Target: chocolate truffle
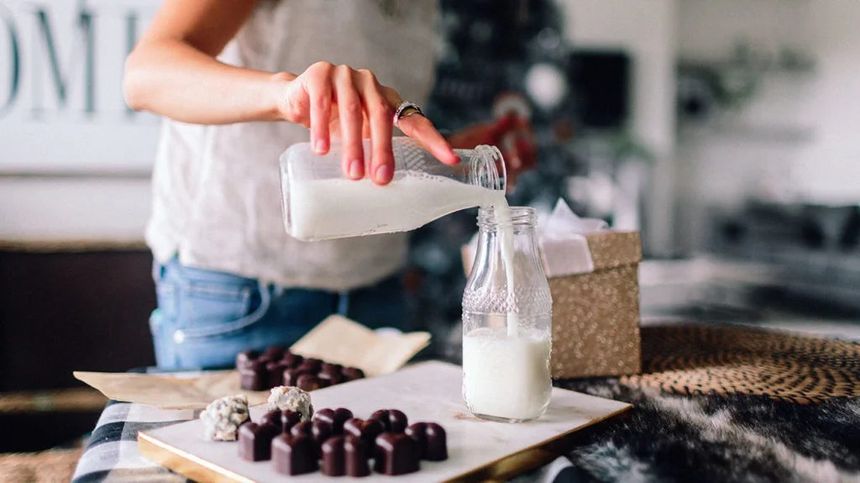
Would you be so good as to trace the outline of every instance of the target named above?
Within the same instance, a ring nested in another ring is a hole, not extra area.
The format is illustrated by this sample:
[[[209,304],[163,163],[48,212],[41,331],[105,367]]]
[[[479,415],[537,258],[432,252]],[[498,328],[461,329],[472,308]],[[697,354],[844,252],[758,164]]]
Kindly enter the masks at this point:
[[[199,416],[203,423],[204,429],[204,438],[216,441],[236,441],[238,428],[249,419],[248,404],[246,396],[242,395],[236,395],[234,396],[228,396],[217,399],[208,405],[204,411]]]
[[[289,410],[298,412],[301,416],[301,420],[310,420],[313,414],[313,407],[311,401],[311,396],[306,392],[298,388],[286,386],[279,386],[271,389],[268,399],[268,408],[271,409]]]
[[[364,441],[351,435],[346,435],[344,443],[344,449],[346,465],[346,475],[353,477],[364,477],[370,474],[369,460],[371,456],[370,445]]]
[[[344,367],[341,372],[345,379],[345,381],[350,381],[366,377],[364,373],[361,369],[353,367]]]
[[[371,416],[370,419],[376,419],[380,421],[385,429],[386,432],[401,433],[404,431],[408,424],[408,420],[406,416],[402,411],[395,409],[383,409],[375,411]]]
[[[374,456],[374,468],[376,472],[382,473],[388,475],[399,475],[418,471],[420,467],[419,459],[419,453],[416,442],[411,438],[402,433],[394,433],[388,432],[380,435],[376,438]]]
[[[352,435],[362,440],[370,448],[372,448],[375,442],[376,437],[384,431],[384,426],[378,419],[369,419],[365,420],[358,418],[353,418],[348,420],[344,424],[344,433]]]
[[[316,412],[313,419],[323,421],[329,423],[332,427],[333,434],[338,435],[343,433],[344,423],[353,417],[353,413],[349,409],[343,408],[332,409],[330,408],[325,408]]]
[[[301,422],[293,426],[290,431],[290,434],[294,436],[309,436],[315,445],[315,449],[318,454],[321,450],[322,443],[332,435],[332,428],[329,423],[317,420],[312,422],[306,421]]]
[[[271,452],[272,440],[280,433],[279,429],[275,426],[267,424],[250,423],[244,424],[239,428],[239,456],[243,459],[250,461],[261,461],[271,459]]]
[[[310,437],[306,436],[294,436],[287,434],[282,434],[272,441],[272,458],[276,472],[292,476],[313,472],[318,469],[318,461],[314,443]]]
[[[268,377],[266,367],[267,362],[257,358],[241,367],[239,367],[240,379],[240,385],[242,389],[255,391],[259,391],[267,389]]]
[[[442,461],[448,458],[447,449],[446,432],[439,424],[435,423],[418,422],[409,426],[405,431],[405,434],[416,441],[421,459],[432,461]]]

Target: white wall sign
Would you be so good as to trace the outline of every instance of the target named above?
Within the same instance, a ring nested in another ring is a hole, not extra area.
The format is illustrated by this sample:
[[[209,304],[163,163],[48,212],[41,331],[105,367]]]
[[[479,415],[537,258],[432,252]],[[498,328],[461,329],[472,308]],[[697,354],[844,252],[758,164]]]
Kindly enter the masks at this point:
[[[145,173],[151,168],[159,124],[155,117],[130,111],[123,102],[121,85],[124,59],[151,18],[159,3],[152,0],[0,0],[0,149],[0,174],[67,173]]]

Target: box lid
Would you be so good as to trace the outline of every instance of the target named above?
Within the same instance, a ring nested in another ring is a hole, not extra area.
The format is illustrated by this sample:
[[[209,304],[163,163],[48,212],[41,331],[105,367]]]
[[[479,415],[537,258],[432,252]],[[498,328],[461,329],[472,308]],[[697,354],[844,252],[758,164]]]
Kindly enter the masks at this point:
[[[642,259],[642,249],[639,231],[602,231],[586,235],[587,242],[591,253],[595,270],[604,270],[626,265],[636,264]]]

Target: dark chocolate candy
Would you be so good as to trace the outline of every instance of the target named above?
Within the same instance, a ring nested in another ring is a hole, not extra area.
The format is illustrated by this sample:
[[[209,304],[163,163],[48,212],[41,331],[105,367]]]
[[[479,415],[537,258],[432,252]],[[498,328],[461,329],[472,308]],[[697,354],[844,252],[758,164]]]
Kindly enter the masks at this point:
[[[316,420],[324,421],[330,424],[332,428],[333,434],[338,435],[343,433],[344,423],[353,417],[353,413],[349,409],[343,408],[332,409],[330,408],[325,408],[315,412],[313,419]]]
[[[376,437],[384,431],[384,427],[381,421],[374,419],[369,419],[365,420],[358,418],[353,418],[348,420],[344,424],[344,433],[352,435],[361,439],[369,448],[374,446]]]
[[[282,360],[288,368],[297,368],[303,363],[304,359],[301,355],[295,354],[288,351],[283,357]]]
[[[331,424],[323,421],[315,420],[317,421],[304,421],[294,425],[290,430],[290,434],[294,436],[307,436],[311,438],[315,445],[315,449],[318,455],[321,451],[321,446],[324,441],[333,435]]]
[[[269,357],[272,361],[277,360],[282,358],[285,352],[285,348],[281,346],[270,346],[264,351],[263,356]]]
[[[327,374],[331,373],[334,374],[334,373],[338,374],[342,371],[343,367],[342,365],[334,363],[323,362],[323,363],[319,372]]]
[[[305,391],[311,391],[325,387],[323,381],[317,376],[313,374],[306,374],[299,375],[296,386]]]
[[[346,381],[350,381],[366,377],[364,373],[361,369],[353,367],[346,367],[342,369],[341,373],[344,377]]]
[[[303,375],[313,375],[313,373],[299,368],[289,369],[284,370],[282,374],[283,378],[283,385],[288,386],[298,386],[298,379]]]
[[[279,432],[283,432],[283,424],[281,420],[282,415],[282,411],[278,409],[274,409],[267,412],[259,419],[259,425],[271,425],[277,427],[279,430]]]
[[[344,436],[332,436],[322,444],[322,459],[321,472],[328,476],[344,476],[346,473],[346,466],[344,446]]]
[[[263,425],[267,424],[278,428],[279,432],[289,432],[294,425],[301,421],[301,417],[300,413],[290,410],[286,410],[282,411],[278,409],[274,409],[265,413],[259,420],[259,424]]]
[[[382,473],[388,475],[399,475],[418,471],[420,467],[420,457],[417,443],[411,438],[402,433],[395,433],[387,432],[378,436],[375,441],[374,462],[374,468],[376,472]]]
[[[250,461],[261,461],[271,459],[271,445],[272,441],[280,432],[278,427],[266,424],[253,423],[244,424],[239,427],[239,435],[238,440],[239,456],[243,459]]]
[[[346,436],[334,436],[325,441],[322,446],[322,473],[328,476],[341,476],[346,475],[356,477],[369,476],[370,470],[368,462],[369,458],[366,444],[352,435]]]
[[[261,358],[257,358],[247,365],[239,369],[240,377],[240,385],[242,389],[255,391],[259,391],[267,389],[267,379],[266,362],[261,360]]]
[[[370,475],[370,469],[369,462],[371,455],[371,445],[360,439],[351,435],[346,435],[344,443],[344,449],[346,464],[346,475],[353,477],[364,477]]]
[[[317,471],[318,465],[317,454],[313,440],[309,437],[304,435],[294,436],[284,433],[273,440],[271,448],[273,462],[276,471],[280,473],[293,476]]]
[[[266,368],[267,376],[267,384],[268,388],[272,388],[283,384],[283,371],[288,367],[280,361],[273,361],[266,364]]]
[[[370,419],[376,419],[380,421],[385,429],[386,432],[401,433],[404,431],[408,424],[408,418],[402,411],[395,409],[382,409],[376,411],[371,415]]]
[[[289,432],[292,428],[292,427],[301,422],[301,413],[296,411],[288,410],[283,410],[281,416],[281,420],[283,432]]]
[[[442,461],[448,458],[446,432],[439,424],[435,423],[418,422],[411,425],[405,430],[405,434],[416,441],[421,459],[432,461]]]
[[[322,366],[323,362],[322,360],[313,358],[306,358],[299,367],[299,368],[308,370],[315,373],[319,372]]]
[[[258,351],[252,351],[244,351],[237,354],[235,363],[237,369],[248,368],[259,355]]]
[[[327,372],[321,372],[318,376],[321,381],[328,383],[328,385],[336,385],[345,382],[345,378],[341,373],[337,372],[325,373]]]

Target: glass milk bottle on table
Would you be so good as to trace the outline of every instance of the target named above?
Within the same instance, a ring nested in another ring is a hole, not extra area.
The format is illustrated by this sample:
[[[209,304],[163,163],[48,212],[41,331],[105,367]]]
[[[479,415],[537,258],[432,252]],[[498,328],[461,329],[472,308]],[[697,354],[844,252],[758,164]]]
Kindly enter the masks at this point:
[[[498,149],[490,146],[480,146],[471,150],[456,150],[462,162],[455,166],[444,165],[409,138],[396,136],[393,140],[395,164],[394,180],[387,186],[376,186],[370,179],[350,180],[342,175],[340,149],[334,145],[327,155],[315,155],[307,142],[293,145],[281,156],[280,165],[284,217],[286,230],[293,237],[307,241],[396,232],[412,230],[449,213],[467,208],[504,204],[505,172],[502,158]],[[369,144],[365,142],[365,156],[369,156]]]
[[[548,284],[540,260],[535,232],[536,216],[532,207],[481,208],[478,215],[479,236],[475,259],[463,296],[463,396],[468,409],[477,417],[508,422],[521,422],[538,418],[545,412],[550,400],[552,386],[549,365],[551,341],[551,320],[552,302]]]

